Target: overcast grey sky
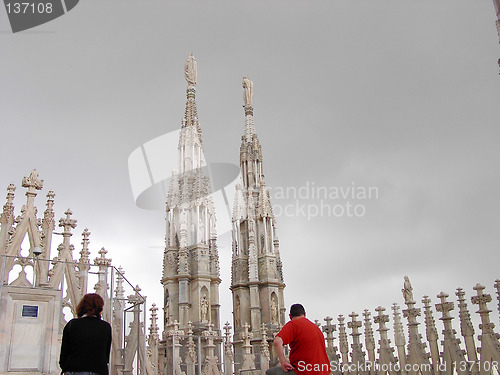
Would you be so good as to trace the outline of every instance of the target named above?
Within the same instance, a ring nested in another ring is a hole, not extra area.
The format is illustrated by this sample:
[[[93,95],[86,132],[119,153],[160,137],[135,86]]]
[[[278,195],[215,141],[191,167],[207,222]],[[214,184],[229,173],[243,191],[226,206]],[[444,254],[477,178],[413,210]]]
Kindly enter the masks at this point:
[[[160,280],[164,229],[164,212],[142,210],[135,205],[129,181],[128,158],[134,148],[180,127],[185,101],[184,60],[193,51],[198,63],[197,101],[206,157],[211,162],[238,163],[240,139],[244,126],[241,78],[247,74],[254,82],[255,126],[263,148],[265,180],[273,193],[312,186],[328,188],[376,187],[378,195],[369,199],[327,199],[323,204],[362,204],[365,210],[362,217],[319,215],[308,219],[299,209],[277,217],[286,288],[285,303],[303,302],[310,318],[315,319],[400,303],[403,275],[410,275],[416,299],[427,293],[434,302],[441,289],[454,297],[455,287],[462,286],[469,297],[476,282],[484,283],[491,294],[494,280],[499,277],[500,211],[499,143],[500,85],[497,61],[500,54],[492,0],[459,0],[197,1],[129,1],[85,0],[63,17],[29,31],[11,34],[5,12],[0,12],[0,37],[1,189],[13,181],[18,187],[16,200],[18,213],[24,200],[21,179],[35,167],[45,181],[42,198],[50,188],[55,190],[56,219],[70,206],[78,223],[73,243],[79,248],[81,231],[90,228],[93,259],[102,245],[107,248],[115,266],[122,265],[130,281],[141,286],[149,302],[162,303]],[[220,239],[222,322],[231,319],[230,276],[230,246],[227,234]],[[288,205],[321,206],[320,199],[273,198],[276,212]],[[44,198],[37,200],[40,213],[45,205]]]

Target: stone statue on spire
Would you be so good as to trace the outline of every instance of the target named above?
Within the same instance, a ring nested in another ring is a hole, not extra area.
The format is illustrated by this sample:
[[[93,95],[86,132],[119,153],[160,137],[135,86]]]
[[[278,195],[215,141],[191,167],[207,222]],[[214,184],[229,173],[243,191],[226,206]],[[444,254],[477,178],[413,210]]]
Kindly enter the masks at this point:
[[[186,61],[185,66],[185,78],[188,84],[193,86],[196,85],[197,79],[197,66],[196,61],[192,53],[190,53]]]
[[[405,302],[409,302],[413,301],[413,289],[408,276],[404,276],[404,286],[402,290],[403,296],[405,300]]]
[[[244,98],[245,106],[252,106],[253,96],[253,83],[247,76],[243,77],[243,88],[245,89],[244,94]]]

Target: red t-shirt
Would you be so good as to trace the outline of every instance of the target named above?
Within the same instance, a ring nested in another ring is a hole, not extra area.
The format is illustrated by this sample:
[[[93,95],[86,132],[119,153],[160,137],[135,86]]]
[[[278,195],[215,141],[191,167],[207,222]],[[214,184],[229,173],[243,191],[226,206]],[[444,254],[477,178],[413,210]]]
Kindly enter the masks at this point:
[[[318,375],[322,374],[326,375],[330,375],[330,363],[326,352],[324,335],[317,326],[306,318],[302,318],[294,319],[285,324],[285,325],[277,335],[283,340],[283,345],[290,345],[290,362],[293,367],[295,372],[299,375]]]

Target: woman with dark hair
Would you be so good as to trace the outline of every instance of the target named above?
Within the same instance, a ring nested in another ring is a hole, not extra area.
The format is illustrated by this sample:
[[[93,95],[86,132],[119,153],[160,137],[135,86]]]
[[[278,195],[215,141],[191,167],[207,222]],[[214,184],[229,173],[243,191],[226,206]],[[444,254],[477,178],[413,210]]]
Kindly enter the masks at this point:
[[[90,375],[108,375],[108,366],[111,344],[111,327],[108,322],[101,320],[101,314],[103,310],[104,302],[101,296],[97,294],[86,294],[75,309],[78,317],[69,321],[64,328],[63,333],[60,358],[59,362],[62,372],[68,375],[77,375],[83,373]]]

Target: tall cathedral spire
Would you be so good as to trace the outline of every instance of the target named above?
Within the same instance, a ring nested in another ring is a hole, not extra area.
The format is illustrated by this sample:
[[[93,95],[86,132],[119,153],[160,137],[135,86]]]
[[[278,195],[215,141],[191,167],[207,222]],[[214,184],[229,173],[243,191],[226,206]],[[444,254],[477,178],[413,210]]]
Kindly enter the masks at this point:
[[[283,293],[285,285],[283,281],[282,269],[279,251],[279,243],[276,231],[276,224],[270,200],[269,192],[264,181],[262,150],[255,129],[253,117],[253,82],[247,77],[243,77],[244,99],[245,127],[240,148],[240,164],[242,179],[242,183],[237,186],[233,211],[233,236],[232,277],[231,288],[233,296],[233,304],[235,336],[241,332],[245,324],[249,324],[252,330],[255,343],[260,340],[260,331],[263,324],[268,332],[275,333],[285,322],[285,311]],[[236,351],[242,350],[236,345]]]
[[[179,156],[178,170],[173,172],[166,207],[166,246],[164,255],[162,284],[164,288],[164,321],[166,327],[177,321],[181,329],[188,329],[188,323],[192,321],[195,333],[206,329],[210,323],[216,330],[220,330],[219,303],[219,284],[220,284],[215,213],[214,204],[211,196],[209,177],[204,174],[203,168],[206,164],[203,154],[201,128],[198,119],[195,96],[197,78],[196,61],[191,53],[187,58],[184,71],[188,86],[186,92],[187,99],[184,118],[182,122],[178,148]]]
[[[500,0],[493,0],[494,5],[497,18],[497,19],[496,23],[499,35],[500,38]]]
[[[497,34],[498,32],[499,39],[500,41],[500,0],[493,0],[494,5],[497,19],[496,20]],[[498,59],[498,64],[500,67],[500,59]]]

